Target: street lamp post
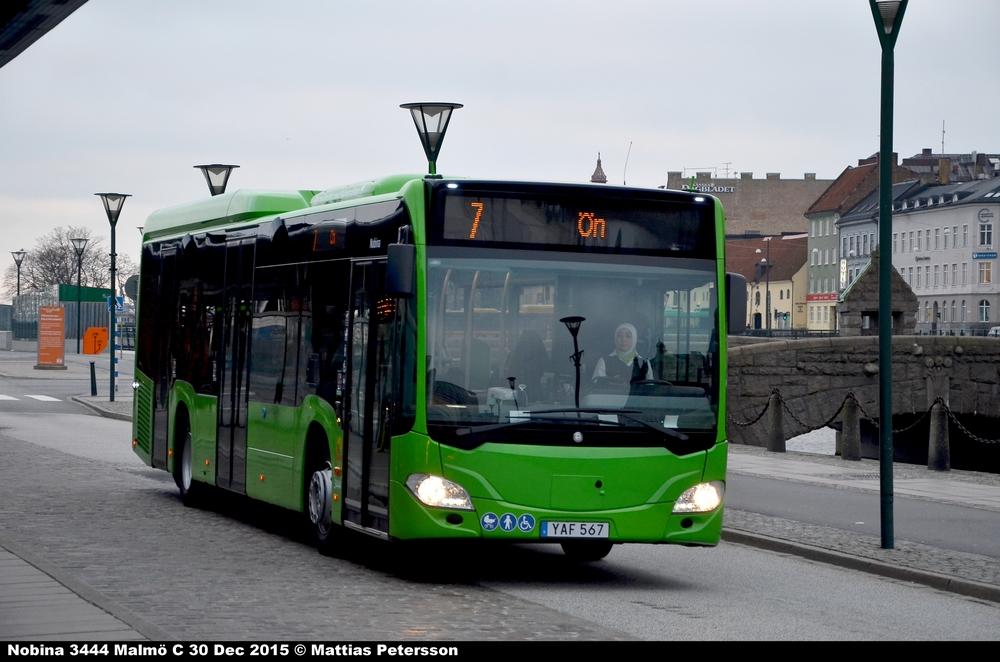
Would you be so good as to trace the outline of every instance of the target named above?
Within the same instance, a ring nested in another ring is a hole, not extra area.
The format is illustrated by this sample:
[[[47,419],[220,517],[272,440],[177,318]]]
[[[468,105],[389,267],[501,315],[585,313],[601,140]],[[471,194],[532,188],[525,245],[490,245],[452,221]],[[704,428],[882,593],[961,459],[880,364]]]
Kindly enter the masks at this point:
[[[239,167],[238,165],[217,164],[195,165],[194,167],[202,171],[204,175],[212,196],[215,196],[224,193],[232,170]]]
[[[578,335],[581,325],[585,318],[581,316],[570,316],[559,319],[565,324],[572,337],[574,346],[574,353],[570,358],[575,367],[575,405],[578,410],[580,406],[581,368],[581,360],[584,352],[578,348]]]
[[[76,326],[77,348],[77,355],[81,352],[81,301],[81,285],[82,263],[82,258],[88,239],[83,237],[70,239],[77,256],[78,266],[77,293],[77,317]]]
[[[115,337],[116,289],[115,280],[116,276],[115,263],[116,254],[115,249],[115,228],[124,203],[129,194],[111,193],[95,193],[102,199],[111,229],[110,270],[111,289],[110,310],[109,345],[110,367],[109,401],[113,402],[115,398],[116,375],[115,356]]]
[[[26,251],[23,249],[10,252],[15,262],[17,271],[17,277],[16,296],[20,297],[20,275],[22,263],[26,255]]]
[[[891,286],[892,252],[884,249],[891,246],[892,216],[892,128],[894,63],[893,52],[908,0],[869,0],[881,47],[881,100],[879,178],[879,247],[879,313],[879,405],[881,520],[881,548],[893,549],[893,498],[892,467],[893,457],[891,384],[892,350],[892,325]]]
[[[423,146],[428,163],[428,177],[437,178],[436,162],[450,121],[450,116],[455,109],[463,108],[462,104],[446,102],[427,103],[418,102],[414,103],[401,104],[401,108],[410,110],[416,128]]]
[[[767,246],[766,257],[762,258],[760,262],[765,273],[765,288],[766,318],[766,332],[768,337],[772,336],[771,327],[771,319],[773,315],[773,311],[771,308],[771,294],[769,284],[769,278],[771,265],[770,258],[770,245],[771,237],[764,237]],[[759,255],[764,251],[759,248],[754,252]]]

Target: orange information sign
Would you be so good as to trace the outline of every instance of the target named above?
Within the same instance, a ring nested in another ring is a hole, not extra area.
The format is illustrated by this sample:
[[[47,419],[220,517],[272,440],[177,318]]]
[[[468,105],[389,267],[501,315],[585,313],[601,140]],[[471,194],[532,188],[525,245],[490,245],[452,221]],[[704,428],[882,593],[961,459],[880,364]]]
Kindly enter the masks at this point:
[[[83,338],[83,354],[99,354],[108,346],[108,329],[105,327],[89,327],[85,332]]]
[[[65,343],[64,316],[64,308],[57,306],[41,306],[39,310],[38,343],[38,359],[35,369],[66,369],[64,358]]]

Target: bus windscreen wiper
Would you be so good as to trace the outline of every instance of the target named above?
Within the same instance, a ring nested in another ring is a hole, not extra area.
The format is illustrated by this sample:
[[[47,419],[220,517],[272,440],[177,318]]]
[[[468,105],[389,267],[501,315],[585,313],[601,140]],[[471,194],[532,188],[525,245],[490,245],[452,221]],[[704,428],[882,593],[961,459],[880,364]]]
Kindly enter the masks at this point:
[[[629,414],[639,414],[640,410],[627,410],[592,408],[560,408],[556,409],[535,410],[527,412],[531,417],[520,420],[477,427],[458,428],[455,435],[462,436],[488,432],[501,429],[507,429],[536,422],[557,423],[609,425],[624,426],[620,421],[611,421],[599,418],[584,418],[535,416],[539,414],[555,414],[566,413],[608,415],[614,415],[639,424],[663,435],[683,441],[688,441],[688,435],[672,429],[659,427]]]
[[[636,423],[665,435],[684,441],[688,441],[688,435],[673,429],[664,427],[657,426],[633,415],[634,414],[641,414],[640,410],[627,409],[623,410],[607,408],[558,408],[533,411],[529,413],[535,414],[558,413],[587,413],[601,415],[615,415]],[[569,419],[572,420],[589,420],[587,419]]]
[[[570,417],[538,417],[530,416],[518,420],[481,426],[462,427],[455,430],[457,436],[485,433],[498,430],[521,426],[533,423],[556,423],[600,425],[622,426],[620,422],[591,418],[585,419]],[[547,411],[525,412],[530,414],[543,413],[549,413]],[[555,413],[559,413],[564,410],[551,410]]]

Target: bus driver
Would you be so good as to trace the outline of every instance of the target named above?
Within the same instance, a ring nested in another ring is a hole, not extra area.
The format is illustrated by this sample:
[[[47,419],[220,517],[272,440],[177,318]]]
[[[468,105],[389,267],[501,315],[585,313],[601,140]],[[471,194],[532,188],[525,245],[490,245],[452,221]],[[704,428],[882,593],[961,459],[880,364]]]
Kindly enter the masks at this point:
[[[635,326],[627,322],[621,324],[616,328],[614,338],[614,350],[608,356],[599,358],[596,364],[592,378],[595,383],[605,381],[615,384],[626,384],[646,379],[649,371],[649,363],[636,352],[637,332]]]

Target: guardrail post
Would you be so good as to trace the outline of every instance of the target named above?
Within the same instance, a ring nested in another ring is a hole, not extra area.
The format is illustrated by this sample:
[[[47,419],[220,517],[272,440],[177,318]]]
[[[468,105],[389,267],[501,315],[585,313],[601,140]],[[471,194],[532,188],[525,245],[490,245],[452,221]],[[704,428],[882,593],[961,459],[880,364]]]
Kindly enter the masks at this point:
[[[928,468],[932,470],[945,471],[950,470],[950,448],[948,422],[948,417],[942,399],[937,399],[932,406],[930,415],[928,457]]]
[[[90,365],[90,374],[91,392],[91,396],[96,397],[97,395],[96,375],[95,368],[95,362],[91,360]]]
[[[842,420],[842,436],[841,457],[845,460],[857,461],[861,459],[860,442],[860,420],[858,414],[858,407],[855,398],[849,396],[844,404],[844,408]]]
[[[773,391],[769,399],[768,412],[768,435],[767,450],[775,452],[784,452],[786,451],[783,427],[783,414],[782,405],[779,394]]]

